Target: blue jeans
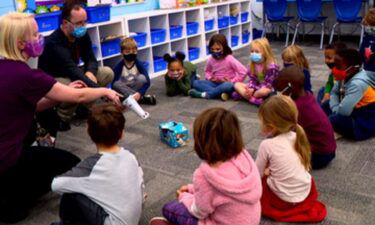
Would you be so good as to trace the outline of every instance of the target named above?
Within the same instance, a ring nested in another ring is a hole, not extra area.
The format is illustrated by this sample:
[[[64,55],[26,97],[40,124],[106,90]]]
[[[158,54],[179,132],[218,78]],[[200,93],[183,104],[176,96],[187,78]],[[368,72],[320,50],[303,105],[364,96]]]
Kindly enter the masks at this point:
[[[215,82],[207,80],[195,80],[193,83],[193,88],[201,92],[206,92],[209,99],[213,99],[216,98],[223,93],[230,93],[234,91],[234,84],[231,82]]]
[[[184,205],[184,204],[179,202],[175,200],[164,205],[163,210],[162,208],[163,214],[163,216],[170,222],[176,225],[198,225],[198,219],[191,215],[188,210]]]
[[[324,96],[325,92],[325,87],[321,87],[323,88],[320,88],[318,93],[317,96],[317,101],[319,105],[322,105],[322,100]]]

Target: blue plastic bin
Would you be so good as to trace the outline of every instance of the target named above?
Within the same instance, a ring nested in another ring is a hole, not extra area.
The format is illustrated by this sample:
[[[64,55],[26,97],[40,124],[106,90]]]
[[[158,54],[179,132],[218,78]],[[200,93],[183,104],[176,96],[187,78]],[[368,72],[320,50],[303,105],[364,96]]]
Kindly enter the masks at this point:
[[[229,17],[227,16],[222,16],[224,17],[219,17],[218,20],[218,28],[224,28],[229,26]]]
[[[166,40],[166,30],[164,29],[151,29],[151,43],[154,44],[158,43],[163,42]]]
[[[192,61],[198,59],[199,57],[200,48],[192,47],[191,48],[190,47],[188,51],[189,53],[189,61]]]
[[[253,40],[260,38],[261,38],[262,34],[263,31],[261,30],[253,29]]]
[[[149,63],[145,61],[141,62],[144,67],[146,71],[148,71],[149,65]]]
[[[158,72],[162,71],[167,69],[167,64],[164,60],[163,57],[155,56],[154,57],[154,71],[155,73]]]
[[[242,34],[242,44],[245,44],[249,42],[250,36],[250,32],[245,32],[243,33]]]
[[[36,20],[39,28],[39,32],[43,32],[57,29],[59,27],[61,19],[61,11],[56,11],[58,12],[54,12],[42,14],[37,14],[35,17]]]
[[[243,23],[248,21],[249,16],[249,12],[242,12],[241,15],[241,22]]]
[[[238,23],[238,16],[230,16],[230,25],[234,25]]]
[[[239,36],[235,35],[232,35],[231,38],[231,47],[235,47],[238,46],[239,42]]]
[[[170,28],[170,37],[171,41],[173,39],[181,38],[182,37],[183,27],[182,25],[171,25]]]
[[[132,38],[136,41],[137,45],[137,47],[141,47],[146,46],[147,34],[148,33],[142,32],[137,32],[137,35],[131,36],[131,38]]]
[[[111,20],[110,19],[110,5],[101,5],[103,6],[87,7],[86,9],[87,15],[87,19],[88,23],[97,23],[107,21]]]
[[[187,22],[187,35],[193,35],[198,33],[199,23],[197,22]]]
[[[113,40],[105,41],[101,43],[102,55],[104,57],[120,53],[121,52],[120,45],[120,39],[115,39]]]
[[[210,55],[209,47],[207,45],[206,48],[206,55]]]
[[[205,31],[209,31],[214,29],[214,19],[209,19],[211,20],[205,20]]]

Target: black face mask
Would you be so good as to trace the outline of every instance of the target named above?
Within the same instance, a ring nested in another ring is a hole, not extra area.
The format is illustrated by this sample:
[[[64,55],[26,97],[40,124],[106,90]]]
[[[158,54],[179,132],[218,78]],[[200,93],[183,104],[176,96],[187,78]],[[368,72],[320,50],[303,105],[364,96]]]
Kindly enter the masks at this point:
[[[123,56],[126,61],[130,62],[135,61],[136,57],[137,59],[137,54],[132,53],[130,54],[126,54]]]
[[[332,70],[335,64],[333,63],[326,63],[327,66]]]
[[[213,58],[218,59],[222,57],[223,56],[223,52],[218,52],[210,51],[210,55],[211,54]]]
[[[284,63],[284,68],[286,68],[293,65],[295,64],[288,63]]]

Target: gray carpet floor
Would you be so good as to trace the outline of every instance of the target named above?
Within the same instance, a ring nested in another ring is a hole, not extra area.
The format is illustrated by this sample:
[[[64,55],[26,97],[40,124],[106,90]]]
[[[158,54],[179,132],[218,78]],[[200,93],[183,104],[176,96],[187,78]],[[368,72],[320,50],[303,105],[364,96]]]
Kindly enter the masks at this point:
[[[126,132],[120,143],[134,153],[143,167],[146,189],[148,196],[143,213],[140,224],[147,225],[150,218],[160,215],[163,204],[170,200],[174,199],[176,189],[181,185],[191,182],[193,172],[200,162],[193,150],[193,140],[189,142],[187,146],[176,149],[169,148],[159,140],[158,124],[163,121],[172,120],[184,122],[191,135],[194,118],[202,111],[210,107],[219,106],[232,110],[240,117],[244,141],[249,152],[255,158],[258,147],[263,138],[259,133],[260,124],[257,118],[257,108],[244,102],[194,99],[187,97],[175,97],[171,98],[166,96],[163,79],[160,77],[153,80],[149,93],[156,94],[158,102],[157,106],[143,106],[152,115],[148,120],[142,120],[132,112],[126,112]],[[331,225],[375,225],[375,138],[362,142],[355,142],[343,139],[338,140],[337,156],[327,169],[312,172],[320,193],[319,199],[326,204],[328,211],[328,217],[320,224]],[[96,151],[86,132],[86,124],[84,122],[72,126],[72,130],[59,134],[57,138],[57,147],[70,151],[83,159]],[[58,220],[59,195],[51,193],[42,198],[26,220],[22,221],[19,225],[46,225]],[[328,70],[324,62],[323,53],[316,44],[303,43],[303,49],[311,65],[314,93],[324,84],[327,79]],[[249,48],[244,48],[233,53],[242,63],[247,64],[249,52]],[[280,55],[284,47],[281,42],[271,42],[275,54],[281,64]],[[205,63],[199,63],[197,72],[202,75]],[[263,218],[260,224],[279,224]]]

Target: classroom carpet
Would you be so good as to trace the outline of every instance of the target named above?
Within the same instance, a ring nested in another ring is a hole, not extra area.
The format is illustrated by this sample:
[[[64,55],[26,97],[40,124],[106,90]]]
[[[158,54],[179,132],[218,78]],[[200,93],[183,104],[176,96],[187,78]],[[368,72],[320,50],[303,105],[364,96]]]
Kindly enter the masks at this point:
[[[161,208],[167,202],[175,198],[176,189],[181,185],[191,182],[193,173],[198,166],[200,162],[193,149],[193,139],[186,146],[175,149],[170,148],[160,141],[158,126],[160,122],[171,120],[183,122],[191,135],[194,118],[202,111],[211,107],[222,107],[236,112],[240,119],[245,146],[255,160],[258,147],[263,138],[260,134],[260,123],[257,117],[257,108],[243,101],[230,101],[194,99],[182,96],[178,97],[166,97],[163,77],[159,77],[152,80],[152,86],[149,90],[149,94],[156,94],[158,102],[156,106],[143,106],[151,115],[149,119],[142,120],[132,112],[126,112],[125,134],[120,143],[135,154],[144,171],[144,178],[148,197],[146,201],[140,223],[142,225],[146,225],[152,217],[161,215]],[[369,140],[358,142],[342,139],[337,140],[337,156],[327,168],[312,172],[320,194],[319,199],[326,204],[328,211],[328,216],[320,225],[375,225],[375,138]],[[86,133],[86,121],[76,121],[69,132],[60,132],[57,137],[56,147],[70,151],[77,155],[82,159],[96,153],[96,149]],[[28,218],[17,224],[24,225],[48,225],[52,222],[60,220],[58,216],[60,196],[54,193],[49,193],[40,200]],[[305,54],[311,65],[313,89],[315,94],[326,82],[328,75],[328,70],[324,62],[323,52],[316,43],[305,43],[302,45]],[[244,65],[248,64],[249,47],[234,51],[234,56],[241,61]],[[284,47],[282,42],[271,42],[279,63],[282,64],[280,56]],[[267,219],[262,218],[261,225],[281,224]],[[197,72],[203,76],[205,63],[199,63]]]

